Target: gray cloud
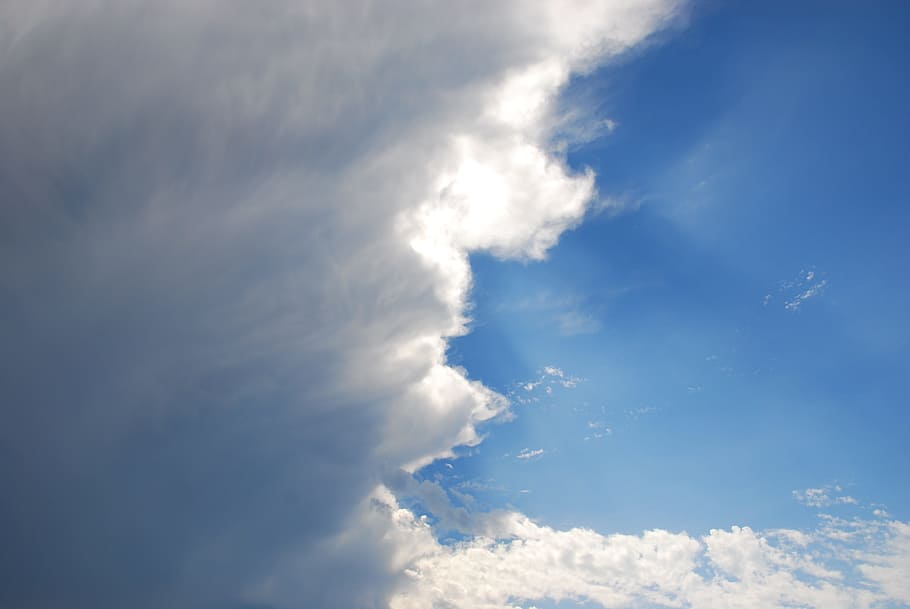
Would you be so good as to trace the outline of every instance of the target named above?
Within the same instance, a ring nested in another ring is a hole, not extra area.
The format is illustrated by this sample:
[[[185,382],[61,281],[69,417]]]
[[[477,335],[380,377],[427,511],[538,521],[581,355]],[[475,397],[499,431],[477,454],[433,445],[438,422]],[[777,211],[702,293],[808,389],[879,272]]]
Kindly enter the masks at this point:
[[[0,537],[0,607],[384,607],[402,567],[394,557],[407,540],[388,536],[386,507],[369,499],[388,472],[417,467],[457,445],[480,441],[474,426],[504,411],[506,401],[445,363],[445,339],[464,330],[464,304],[470,281],[467,250],[484,249],[506,256],[538,258],[581,218],[592,193],[592,176],[572,176],[547,147],[551,102],[570,73],[639,42],[673,12],[668,2],[579,4],[566,10],[543,3],[266,2],[21,2],[0,5],[0,227],[0,384],[2,388]]]

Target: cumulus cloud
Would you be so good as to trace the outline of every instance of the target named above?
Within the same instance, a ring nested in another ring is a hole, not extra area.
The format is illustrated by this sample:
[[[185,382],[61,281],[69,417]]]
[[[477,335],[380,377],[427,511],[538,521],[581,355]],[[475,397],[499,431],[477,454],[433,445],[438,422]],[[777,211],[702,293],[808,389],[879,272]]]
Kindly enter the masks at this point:
[[[638,535],[603,535],[587,529],[556,530],[536,523],[517,513],[502,513],[487,535],[452,545],[439,545],[428,537],[407,572],[408,582],[392,600],[393,609],[432,607],[487,609],[512,609],[540,599],[569,600],[610,608],[649,606],[697,608],[763,607],[872,608],[889,603],[910,604],[905,569],[910,552],[907,524],[883,520],[850,522],[825,520],[816,531],[780,530],[761,532],[737,525],[727,530],[713,530],[701,537],[653,529]],[[845,544],[842,537],[862,529],[864,535]]]
[[[471,280],[468,253],[481,250],[503,257],[539,259],[582,217],[595,192],[592,172],[572,173],[550,140],[562,122],[554,102],[569,77],[640,43],[675,14],[670,0],[462,3],[233,1],[14,1],[0,4],[0,310],[4,321],[0,376],[3,388],[0,477],[3,484],[0,606],[36,607],[384,606],[406,564],[433,541],[428,525],[397,505],[381,481],[481,440],[477,426],[506,412],[507,400],[446,363],[446,340],[466,331],[465,305]]]
[[[845,504],[856,505],[860,502],[855,498],[849,495],[842,494],[844,489],[839,485],[834,484],[816,488],[809,488],[802,490],[795,490],[791,492],[793,496],[798,502],[810,507],[825,507],[835,504]]]

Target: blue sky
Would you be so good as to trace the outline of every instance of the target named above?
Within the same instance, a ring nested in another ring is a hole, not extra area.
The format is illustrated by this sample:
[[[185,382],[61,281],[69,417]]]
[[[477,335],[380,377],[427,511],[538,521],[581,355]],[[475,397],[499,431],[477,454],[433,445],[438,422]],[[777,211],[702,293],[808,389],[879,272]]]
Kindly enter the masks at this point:
[[[332,0],[120,0],[116,3],[0,1],[0,607],[22,609],[633,609],[667,607],[690,609],[887,609],[910,606],[910,512],[908,256],[910,9],[903,3],[634,0],[502,0],[491,2]]]
[[[541,402],[516,406],[516,421],[491,427],[477,455],[456,463],[460,474],[507,487],[488,501],[509,501],[532,516],[560,527],[572,522],[603,530],[633,531],[652,526],[695,531],[747,522],[760,527],[809,526],[816,515],[794,501],[790,491],[830,484],[867,503],[885,503],[896,517],[907,518],[910,447],[907,442],[910,365],[906,311],[910,309],[910,290],[906,278],[910,148],[907,13],[899,4],[873,11],[854,3],[794,7],[787,3],[734,3],[697,8],[686,28],[621,63],[574,82],[566,97],[596,104],[596,111],[618,123],[612,134],[571,151],[572,165],[594,167],[601,195],[627,202],[623,210],[595,215],[565,235],[545,263],[502,262],[486,256],[474,256],[473,332],[453,343],[452,358],[495,389],[523,394],[516,386],[551,365],[582,379],[576,388],[533,393]],[[547,451],[531,461],[515,459],[522,447]],[[612,433],[594,441],[589,423],[607,425]]]

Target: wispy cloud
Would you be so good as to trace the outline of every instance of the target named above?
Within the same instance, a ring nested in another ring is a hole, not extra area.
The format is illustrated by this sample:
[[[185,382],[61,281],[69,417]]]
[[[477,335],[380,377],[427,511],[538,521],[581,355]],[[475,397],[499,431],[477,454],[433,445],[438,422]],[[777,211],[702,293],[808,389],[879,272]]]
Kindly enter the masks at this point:
[[[611,427],[604,421],[588,421],[587,426],[589,434],[584,437],[584,441],[598,440],[606,437],[612,435],[613,431]]]
[[[554,389],[564,390],[574,388],[586,379],[567,374],[559,367],[548,365],[542,368],[535,379],[517,383],[518,389],[509,393],[509,398],[519,404],[529,404],[540,400],[539,392],[547,396],[554,396]]]
[[[800,503],[806,506],[820,508],[829,506],[834,504],[849,505],[858,505],[859,501],[852,496],[843,494],[843,488],[839,485],[825,485],[827,486],[792,491],[793,497]]]
[[[781,281],[776,292],[766,294],[762,300],[763,307],[767,307],[776,301],[781,301],[785,310],[792,312],[798,312],[805,302],[811,299],[816,298],[823,294],[828,285],[828,279],[820,278],[816,270],[802,270],[794,280]]]
[[[584,296],[577,294],[568,294],[556,295],[548,291],[544,291],[533,296],[499,304],[499,309],[505,311],[524,311],[539,312],[549,319],[560,335],[567,337],[598,333],[602,328],[602,323],[599,317],[599,307],[595,307],[589,304]]]
[[[596,334],[602,329],[602,325],[599,320],[588,314],[577,311],[569,311],[563,313],[557,314],[556,317],[559,333],[564,336],[571,336],[592,334]]]
[[[515,457],[522,460],[528,460],[543,455],[546,451],[541,448],[535,449],[523,448]]]

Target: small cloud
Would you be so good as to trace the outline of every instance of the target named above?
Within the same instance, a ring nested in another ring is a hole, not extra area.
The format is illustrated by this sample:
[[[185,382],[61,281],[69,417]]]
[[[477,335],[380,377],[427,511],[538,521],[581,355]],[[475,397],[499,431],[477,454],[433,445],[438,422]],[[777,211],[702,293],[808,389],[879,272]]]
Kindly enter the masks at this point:
[[[560,335],[566,337],[571,336],[598,333],[603,326],[587,303],[587,298],[581,294],[562,294],[558,295],[546,290],[528,297],[517,300],[503,302],[498,305],[499,310],[509,312],[528,312],[545,314]]]
[[[658,411],[656,407],[650,406],[646,406],[635,409],[627,410],[627,415],[634,419],[636,419],[640,416]]]
[[[612,433],[612,430],[608,428],[601,432],[596,432],[588,436],[585,436],[584,441],[598,440],[613,434]]]
[[[810,507],[824,507],[830,505],[831,501],[826,488],[809,488],[802,491],[795,490],[791,492],[798,502]]]
[[[517,384],[518,389],[508,394],[516,403],[527,404],[538,401],[540,399],[533,395],[540,387],[547,396],[552,396],[555,388],[573,389],[585,379],[567,374],[560,368],[552,365],[547,365],[541,370],[537,379],[521,382]]]
[[[541,448],[539,449],[533,449],[524,448],[518,453],[517,458],[519,459],[526,460],[534,458],[539,456],[545,453],[545,450]]]
[[[820,508],[830,506],[834,504],[839,505],[859,505],[860,503],[857,499],[849,495],[839,495],[844,489],[839,485],[834,484],[816,488],[808,488],[802,491],[796,490],[791,492],[796,501],[806,506]]]
[[[795,279],[780,281],[777,292],[781,295],[784,309],[791,312],[798,312],[806,301],[821,296],[828,284],[828,279],[819,278],[819,274],[814,270],[801,270]],[[762,301],[764,307],[768,307],[774,298],[771,293],[765,295]]]
[[[821,281],[813,285],[796,296],[785,304],[785,309],[789,311],[798,311],[803,302],[804,302],[821,294],[827,285],[827,280],[821,280]]]
[[[612,434],[612,429],[603,421],[588,421],[587,426],[591,431],[590,435],[584,437],[584,441],[596,440],[601,439]]]

